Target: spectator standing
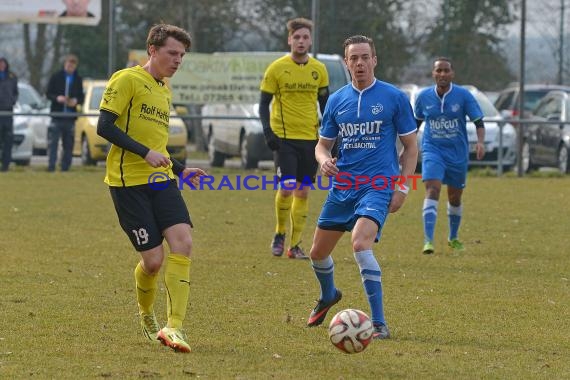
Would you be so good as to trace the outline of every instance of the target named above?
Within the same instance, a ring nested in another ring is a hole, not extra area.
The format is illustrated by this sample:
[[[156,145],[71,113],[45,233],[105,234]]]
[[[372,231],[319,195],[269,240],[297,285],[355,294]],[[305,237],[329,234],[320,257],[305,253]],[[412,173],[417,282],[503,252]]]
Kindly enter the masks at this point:
[[[12,112],[18,97],[18,78],[9,68],[9,63],[6,58],[2,57],[0,59],[0,111],[5,111]],[[1,171],[7,171],[10,165],[13,142],[13,116],[0,116],[0,146],[2,150]]]
[[[58,152],[58,145],[61,138],[63,153],[61,159],[61,171],[64,172],[69,170],[72,160],[72,152],[74,140],[74,129],[77,110],[77,106],[83,103],[84,98],[83,83],[83,79],[78,73],[77,68],[79,61],[77,55],[69,54],[65,58],[62,70],[55,72],[50,78],[47,89],[47,97],[51,102],[51,112],[66,113],[71,116],[52,116],[51,124],[48,130],[48,171],[53,172],[55,170]]]

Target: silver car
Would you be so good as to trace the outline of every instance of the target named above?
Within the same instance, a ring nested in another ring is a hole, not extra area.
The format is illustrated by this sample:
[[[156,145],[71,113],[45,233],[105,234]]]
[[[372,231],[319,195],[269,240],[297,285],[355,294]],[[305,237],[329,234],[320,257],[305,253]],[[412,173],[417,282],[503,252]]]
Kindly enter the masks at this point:
[[[17,102],[14,107],[13,127],[14,131],[13,137],[12,160],[17,165],[21,165],[26,166],[30,164],[33,153],[34,137],[33,129],[35,125],[41,124],[47,130],[47,124],[45,124],[45,119],[49,124],[49,118],[45,117],[38,117],[29,115],[30,113],[37,112],[41,106],[41,104],[45,105],[45,100],[42,104],[42,98],[33,87],[26,83],[18,82],[18,88],[19,94]]]
[[[17,165],[21,165],[26,166],[30,164],[32,156],[33,144],[33,135],[29,126],[30,120],[30,116],[18,115],[19,112],[27,112],[26,110],[21,108],[21,106],[17,105],[14,107],[13,130],[14,128],[13,137],[12,160]]]
[[[478,90],[475,86],[465,85],[464,87],[470,91],[478,102],[484,115],[485,129],[485,157],[481,160],[476,160],[475,148],[477,141],[476,126],[468,120],[467,125],[468,139],[470,152],[469,155],[469,167],[482,166],[497,167],[499,164],[499,148],[502,144],[502,166],[504,170],[509,170],[515,166],[516,162],[516,153],[517,143],[516,130],[511,124],[503,122],[503,118],[484,93]],[[417,95],[424,89],[414,85],[401,85],[402,90],[407,93],[413,107]],[[418,144],[421,149],[424,123],[418,129]],[[418,164],[421,164],[421,154],[418,158]],[[501,126],[502,128],[502,142],[501,139]]]
[[[50,112],[49,106],[49,102],[43,97],[30,85],[26,83],[18,82],[18,88],[19,94],[18,101],[18,105],[21,112],[30,113],[39,113],[46,114]],[[33,144],[33,153],[39,155],[45,155],[47,151],[47,132],[50,122],[50,116],[33,116],[27,116],[27,122],[33,136],[32,142]]]

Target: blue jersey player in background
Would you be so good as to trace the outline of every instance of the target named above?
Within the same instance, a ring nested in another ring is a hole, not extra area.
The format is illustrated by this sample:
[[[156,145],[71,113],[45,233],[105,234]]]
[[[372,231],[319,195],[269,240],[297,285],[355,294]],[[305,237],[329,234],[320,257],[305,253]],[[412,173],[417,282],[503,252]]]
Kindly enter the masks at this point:
[[[464,251],[464,246],[458,239],[458,232],[462,216],[461,198],[466,181],[469,153],[469,147],[466,126],[466,115],[475,123],[477,134],[476,157],[479,161],[485,155],[483,114],[474,96],[467,89],[452,83],[454,72],[451,61],[443,56],[434,61],[432,73],[435,85],[422,91],[418,96],[414,107],[414,111],[418,126],[425,121],[422,143],[422,177],[426,190],[426,195],[423,206],[424,241],[423,254],[430,254],[434,253],[434,232],[437,216],[438,202],[442,184],[447,185],[448,200],[447,211],[449,222],[448,246],[455,251]]]
[[[326,106],[319,139],[315,152],[322,175],[333,177],[332,185],[319,217],[310,254],[313,269],[321,289],[319,301],[309,316],[308,326],[316,326],[321,324],[330,308],[341,300],[342,294],[334,285],[334,265],[331,253],[345,231],[352,231],[352,247],[371,309],[371,318],[374,325],[374,338],[385,339],[390,337],[384,314],[381,275],[381,269],[372,251],[373,243],[379,240],[381,231],[389,212],[395,212],[403,205],[409,188],[405,181],[395,181],[394,178],[407,179],[414,172],[417,160],[416,126],[411,106],[405,94],[394,86],[376,79],[373,75],[377,60],[374,42],[366,36],[352,36],[344,41],[345,60],[353,81],[334,93],[329,99]],[[337,159],[332,157],[331,151],[338,136],[339,150]],[[404,147],[399,163],[396,145],[398,137]]]

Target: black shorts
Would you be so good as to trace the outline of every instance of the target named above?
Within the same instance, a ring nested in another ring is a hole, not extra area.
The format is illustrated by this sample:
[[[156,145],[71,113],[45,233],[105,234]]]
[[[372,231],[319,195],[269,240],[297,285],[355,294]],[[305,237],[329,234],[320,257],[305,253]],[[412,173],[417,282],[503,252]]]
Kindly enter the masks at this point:
[[[274,161],[277,175],[281,180],[285,180],[295,178],[297,182],[306,183],[314,183],[318,166],[315,156],[315,148],[318,140],[290,140],[282,139],[279,150],[274,152]]]
[[[148,184],[126,187],[110,187],[110,191],[120,224],[137,251],[145,251],[161,245],[163,241],[163,231],[173,225],[182,223],[192,225],[187,207],[178,188],[176,180],[172,180],[166,189],[153,190]]]

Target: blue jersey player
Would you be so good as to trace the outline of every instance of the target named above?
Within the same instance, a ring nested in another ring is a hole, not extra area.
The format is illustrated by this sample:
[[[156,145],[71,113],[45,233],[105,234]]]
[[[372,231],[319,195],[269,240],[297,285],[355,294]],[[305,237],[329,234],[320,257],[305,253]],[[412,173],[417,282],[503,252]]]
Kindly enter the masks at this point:
[[[313,269],[321,289],[319,301],[309,316],[307,326],[316,326],[321,324],[330,308],[341,300],[342,294],[334,285],[334,265],[331,252],[345,231],[352,231],[352,247],[371,310],[371,318],[375,329],[374,338],[385,339],[390,337],[384,314],[380,266],[372,251],[373,243],[378,241],[388,213],[397,211],[403,204],[409,188],[406,180],[415,170],[417,159],[416,126],[411,106],[405,94],[392,85],[378,80],[374,77],[374,68],[378,64],[373,40],[364,36],[352,36],[344,41],[345,60],[353,81],[330,96],[326,106],[318,143],[315,151],[322,175],[333,177],[332,185],[319,217],[310,254]],[[339,142],[338,156],[334,159],[330,153],[338,136]],[[399,161],[396,146],[397,137],[401,140],[404,148]]]
[[[426,190],[426,195],[423,206],[424,241],[423,254],[431,254],[435,251],[433,243],[438,204],[442,183],[447,185],[448,200],[447,211],[449,222],[448,246],[455,251],[464,251],[464,247],[457,237],[462,215],[461,197],[465,186],[468,165],[469,149],[466,126],[466,115],[475,123],[477,133],[476,158],[480,160],[485,155],[483,114],[474,96],[466,89],[452,83],[454,72],[451,61],[444,57],[439,57],[434,62],[432,74],[436,85],[423,90],[418,96],[414,107],[414,111],[418,126],[425,121],[422,143],[422,177]]]

